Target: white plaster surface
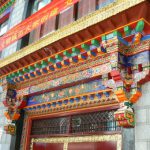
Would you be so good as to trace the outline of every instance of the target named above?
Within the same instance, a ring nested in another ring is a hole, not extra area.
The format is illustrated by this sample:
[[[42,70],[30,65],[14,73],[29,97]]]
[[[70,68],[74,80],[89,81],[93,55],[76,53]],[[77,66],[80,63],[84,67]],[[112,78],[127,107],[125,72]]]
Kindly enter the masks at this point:
[[[142,86],[142,96],[136,104],[135,107],[136,118],[135,135],[135,150],[150,150],[150,82],[146,83],[146,84]]]
[[[140,142],[136,142],[135,149],[136,150],[148,150],[148,147],[147,142],[143,142],[139,141]]]
[[[136,111],[136,123],[143,123],[147,122],[147,110],[145,109],[138,109],[140,110]]]

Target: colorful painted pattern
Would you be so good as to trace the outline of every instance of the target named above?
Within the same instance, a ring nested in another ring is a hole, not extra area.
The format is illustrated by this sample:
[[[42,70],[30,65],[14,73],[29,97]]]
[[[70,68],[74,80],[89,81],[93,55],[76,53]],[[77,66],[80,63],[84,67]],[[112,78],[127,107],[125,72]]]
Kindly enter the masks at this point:
[[[149,63],[150,59],[149,57],[150,55],[150,51],[143,51],[145,52],[141,52],[135,55],[130,56],[126,57],[128,56],[119,55],[119,62],[129,67],[132,66],[140,64],[144,64]]]
[[[66,76],[66,74],[74,73],[78,71],[80,71],[84,69],[105,63],[106,63],[109,61],[112,63],[118,61],[118,60],[119,59],[119,63],[128,65],[129,64],[130,66],[131,60],[134,65],[133,59],[134,61],[137,57],[137,62],[139,62],[139,56],[140,55],[141,59],[143,57],[145,58],[140,60],[145,61],[147,61],[148,55],[143,53],[149,53],[147,52],[142,53],[144,52],[142,51],[149,50],[150,47],[149,42],[150,42],[149,40],[145,40],[145,37],[149,37],[145,35],[144,40],[140,43],[136,45],[132,45],[128,47],[123,44],[116,39],[115,41],[109,42],[106,44],[107,50],[107,52],[112,52],[102,55],[103,56],[98,56],[94,58],[85,60],[85,61],[77,63],[67,67],[68,68],[63,68],[50,73],[41,77],[39,77],[31,78],[30,81],[27,81],[17,84],[17,88],[19,89],[23,89],[29,86],[31,86],[45,82],[47,82],[47,80],[51,80],[57,78],[58,78],[61,76]],[[115,52],[116,51],[120,51],[119,58],[118,58],[118,56],[117,52],[116,53],[112,53],[113,52]],[[141,57],[141,54],[142,55],[144,56]],[[132,55],[136,54],[135,56]],[[139,54],[138,53],[142,52]]]
[[[39,85],[29,87],[18,91],[17,92],[18,97],[20,95],[26,95],[30,94],[44,90],[60,86],[65,84],[74,82],[90,78],[95,77],[100,75],[109,73],[111,70],[111,65],[110,63],[106,63],[108,64],[98,66],[93,68],[90,68],[90,69],[75,73],[76,74],[71,74],[67,76],[62,77],[57,79],[51,80],[47,82],[41,83],[43,84],[37,84]]]
[[[142,41],[138,44],[134,45],[133,43],[132,45],[127,47],[128,46],[125,47],[124,45],[120,45],[120,47],[119,52],[127,56],[135,55],[136,54],[150,49],[150,40],[145,38],[149,38],[149,35],[148,35],[144,37]]]
[[[54,100],[56,100],[69,97],[74,96],[75,96],[85,93],[92,92],[100,90],[104,90],[107,88],[102,85],[102,80],[97,80],[92,82],[91,82],[83,84],[82,84],[69,88],[62,89],[57,91],[53,91],[48,93],[45,93],[41,95],[35,96],[30,97],[28,102],[28,106],[34,104],[42,103],[44,102],[48,102]]]
[[[18,89],[23,89],[27,87],[43,83],[44,82],[46,82],[54,79],[59,78],[63,76],[67,76],[67,75],[82,71],[87,69],[90,68],[97,66],[99,66],[106,63],[110,62],[114,62],[118,60],[118,54],[116,53],[107,53],[107,54],[100,56],[99,56],[85,60],[85,61],[73,64],[70,66],[69,66],[66,68],[59,69],[55,71],[48,74],[44,75],[40,77],[38,77],[32,78],[29,82],[28,80],[24,82],[21,83],[23,84],[18,83],[17,86]]]
[[[0,15],[4,13],[5,13],[5,11],[15,3],[15,0],[5,0],[7,1],[3,3],[0,7]]]

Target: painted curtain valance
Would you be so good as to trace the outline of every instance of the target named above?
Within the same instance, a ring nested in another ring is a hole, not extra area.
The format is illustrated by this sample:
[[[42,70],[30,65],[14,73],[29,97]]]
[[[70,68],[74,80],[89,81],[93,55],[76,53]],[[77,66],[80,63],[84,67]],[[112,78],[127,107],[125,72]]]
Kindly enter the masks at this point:
[[[6,47],[14,42],[18,40],[24,36],[29,33],[40,25],[44,23],[49,19],[54,16],[56,16],[60,12],[64,10],[68,7],[69,7],[79,1],[80,0],[55,0],[37,12],[20,23],[10,30],[3,36],[0,39],[0,51],[1,51]]]

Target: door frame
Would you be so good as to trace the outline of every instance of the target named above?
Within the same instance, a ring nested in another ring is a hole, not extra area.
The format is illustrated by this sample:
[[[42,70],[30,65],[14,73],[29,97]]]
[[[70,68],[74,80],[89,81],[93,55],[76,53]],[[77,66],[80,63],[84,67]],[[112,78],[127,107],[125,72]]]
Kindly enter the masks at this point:
[[[64,143],[63,150],[68,150],[68,144],[71,143],[82,142],[80,143],[85,142],[117,142],[117,149],[115,150],[122,150],[122,135],[120,134],[114,134],[110,135],[97,135],[83,136],[67,137],[59,137],[55,138],[57,137],[45,138],[33,138],[31,139],[30,150],[33,150],[33,144],[36,143]]]
[[[31,137],[31,133],[32,121],[36,119],[52,118],[56,117],[60,117],[64,116],[80,114],[94,112],[98,111],[111,110],[119,108],[119,104],[109,104],[111,105],[102,106],[98,106],[89,108],[85,108],[73,110],[70,111],[60,112],[53,113],[40,115],[36,114],[38,115],[31,115],[31,116],[27,114],[26,119],[26,121],[24,121],[25,134],[24,137],[25,137],[23,143],[24,143],[23,145],[25,146],[23,146],[25,150],[29,150],[31,145],[32,139],[36,138],[35,137]],[[105,132],[94,134],[97,135],[97,134],[104,135],[108,135],[112,136],[114,134],[121,134],[121,131],[113,131],[115,132],[111,131],[113,132]],[[70,135],[65,134],[67,135],[62,135],[58,136],[61,137],[63,136],[63,138],[66,136],[70,136],[68,137],[72,136]],[[81,135],[77,135],[75,136],[79,136]]]

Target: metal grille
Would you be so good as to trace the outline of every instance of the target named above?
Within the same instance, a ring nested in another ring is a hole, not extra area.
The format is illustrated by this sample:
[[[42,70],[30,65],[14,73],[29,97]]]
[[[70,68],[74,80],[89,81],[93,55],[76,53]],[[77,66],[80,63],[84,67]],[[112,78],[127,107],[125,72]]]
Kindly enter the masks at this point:
[[[63,118],[59,118],[47,119],[37,120],[33,121],[32,129],[31,132],[32,130],[31,134],[34,135],[43,135],[47,134],[45,135],[50,134],[63,134],[67,133],[68,125],[69,121],[69,117],[65,117]]]
[[[70,116],[59,118],[46,119],[38,120],[34,120],[33,123],[31,133],[33,135],[43,135],[62,134],[70,134],[83,133],[81,134],[88,133],[94,133],[102,131],[116,131],[120,130],[120,127],[118,127],[116,122],[114,119],[114,111],[116,110],[113,110],[109,111],[97,112],[91,113],[78,115]]]
[[[102,112],[98,112],[87,114],[75,116],[72,116],[71,127],[72,134],[73,133],[79,133],[90,132],[107,131],[114,131],[119,130],[119,128],[116,123],[116,120],[115,122],[113,115],[114,117],[114,111],[106,111]]]

